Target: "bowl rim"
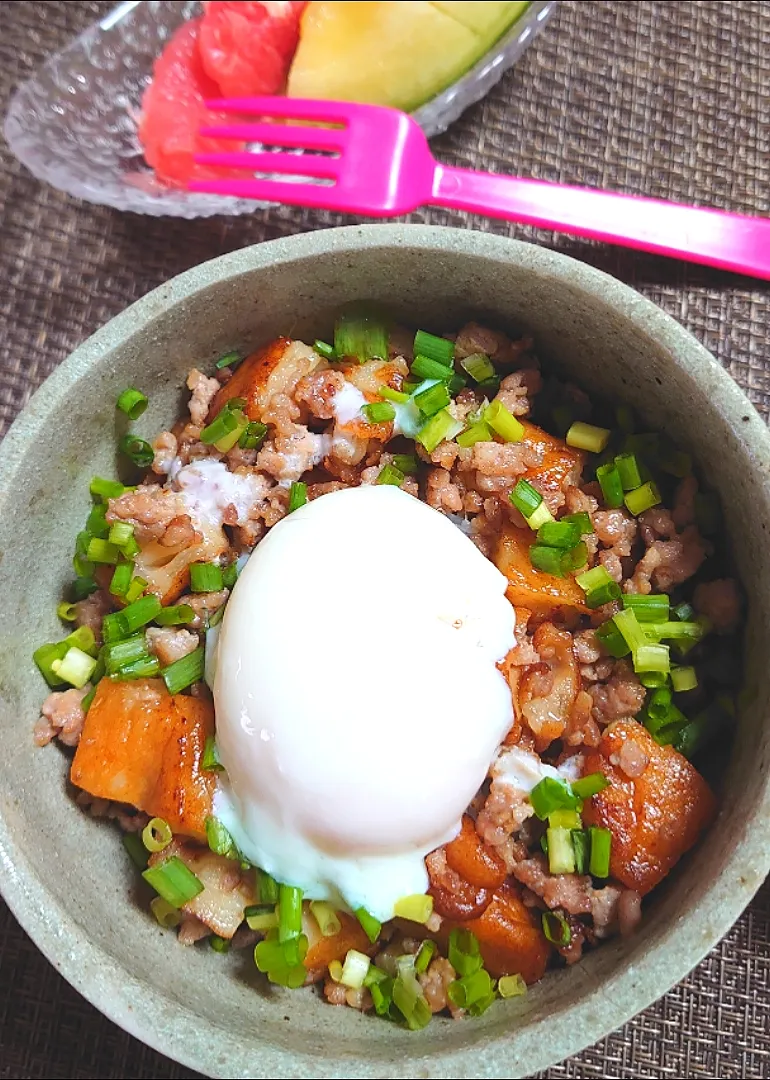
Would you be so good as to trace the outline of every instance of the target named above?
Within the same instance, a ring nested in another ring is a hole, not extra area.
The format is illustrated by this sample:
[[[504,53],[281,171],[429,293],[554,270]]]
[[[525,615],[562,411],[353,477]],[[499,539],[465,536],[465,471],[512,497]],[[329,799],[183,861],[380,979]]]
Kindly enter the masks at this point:
[[[260,269],[304,261],[326,253],[342,254],[387,248],[409,248],[479,257],[495,262],[515,261],[523,268],[600,299],[669,352],[673,363],[697,383],[706,384],[726,422],[746,431],[745,417],[751,416],[752,454],[757,471],[770,466],[770,432],[744,393],[704,346],[674,319],[629,286],[595,268],[549,249],[481,231],[408,224],[347,226],[288,236],[231,252],[194,267],[148,293],[91,335],[47,378],[12,425],[3,441],[0,477],[0,514],[15,492],[15,476],[29,447],[65,392],[107,353],[162,317],[166,309],[219,283]],[[160,1053],[210,1076],[295,1077],[356,1077],[401,1077],[465,1076],[473,1046],[423,1057],[416,1039],[414,1055],[402,1055],[383,1072],[363,1055],[333,1062],[333,1072],[325,1071],[323,1059],[264,1044],[257,1051],[229,1035],[231,1055],[225,1067],[202,1035],[218,1028],[137,979],[89,939],[38,878],[13,837],[13,827],[0,803],[0,891],[24,930],[65,979],[113,1022]],[[507,1077],[523,1063],[528,1074],[542,1070],[600,1040],[663,995],[684,977],[730,929],[770,871],[770,846],[761,829],[751,829],[727,859],[723,872],[709,885],[699,906],[697,922],[684,931],[675,925],[634,966],[634,979],[619,993],[612,993],[612,982],[629,974],[625,967],[606,984],[590,988],[570,1010],[573,1021],[556,1033],[543,1020],[488,1041],[502,1051],[482,1067],[484,1077]],[[754,816],[770,818],[770,776],[766,776]],[[665,952],[665,971],[654,963]]]

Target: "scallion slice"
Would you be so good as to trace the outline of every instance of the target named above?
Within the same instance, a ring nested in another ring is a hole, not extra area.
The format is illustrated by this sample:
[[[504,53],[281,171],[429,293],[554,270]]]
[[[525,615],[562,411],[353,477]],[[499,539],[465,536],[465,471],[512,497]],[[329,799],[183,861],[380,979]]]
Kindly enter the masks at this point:
[[[140,468],[147,468],[152,464],[154,457],[154,452],[150,444],[144,440],[136,436],[129,434],[125,434],[119,441],[119,448],[134,464]]]
[[[633,654],[641,647],[650,643],[638,621],[636,615],[632,609],[628,608],[617,613],[613,618],[614,624],[623,637]]]
[[[327,902],[314,900],[309,903],[310,910],[318,925],[323,937],[333,937],[341,931],[342,927],[341,921],[333,907]]]
[[[109,587],[109,592],[113,595],[119,597],[123,597],[128,589],[133,574],[134,566],[133,562],[121,562],[115,567]]]
[[[300,481],[296,481],[291,484],[289,495],[288,513],[291,513],[305,505],[308,501],[307,494],[307,484]]]
[[[148,586],[148,581],[140,576],[134,576],[131,581],[124,597],[127,603],[132,603],[140,597]]]
[[[593,534],[594,530],[590,516],[586,511],[581,511],[576,513],[563,516],[560,520],[561,523],[571,523],[577,525],[581,536]]]
[[[635,454],[625,453],[616,456],[614,460],[619,476],[623,491],[626,492],[634,489],[640,486],[642,482]]]
[[[568,830],[573,830],[580,829],[582,826],[580,815],[576,809],[556,809],[548,817],[548,824],[549,828],[560,828]]]
[[[493,441],[492,431],[482,419],[472,424],[463,432],[457,436],[456,440],[458,445],[464,448],[470,447],[474,445],[478,442],[484,442]]]
[[[264,905],[269,904],[276,905],[279,900],[279,886],[276,880],[268,873],[258,868],[257,873],[257,880],[258,892],[260,903]]]
[[[598,565],[590,570],[576,576],[576,581],[586,594],[585,599],[586,604],[589,608],[594,609],[619,598],[621,594],[621,588],[612,578],[603,565]]]
[[[57,605],[57,616],[66,622],[74,622],[77,617],[77,608],[75,604],[64,601]]]
[[[359,907],[354,913],[369,939],[372,943],[376,942],[379,936],[382,926],[380,921],[363,907]]]
[[[547,546],[540,543],[535,543],[530,547],[529,552],[530,561],[535,568],[545,573],[558,577],[563,577],[562,560],[564,553],[560,548]]]
[[[672,667],[670,674],[672,686],[675,692],[685,692],[694,689],[698,686],[698,680],[695,668],[691,666]]]
[[[623,607],[633,610],[639,622],[664,622],[668,620],[669,610],[669,598],[667,594],[624,594],[622,598]]]
[[[594,453],[600,453],[607,447],[611,434],[610,430],[579,421],[572,424],[567,432],[565,440],[568,446]]]
[[[447,406],[451,400],[449,391],[445,383],[439,382],[414,395],[413,400],[424,417],[429,418],[435,415]]]
[[[520,974],[514,974],[512,975],[503,976],[498,980],[497,989],[500,997],[504,999],[520,996],[526,994],[527,988],[526,983]]]
[[[142,832],[142,840],[144,845],[148,852],[155,853],[162,851],[171,843],[173,836],[171,828],[167,822],[163,819],[158,817],[152,817]]]
[[[232,435],[236,431],[240,431],[235,441],[239,438],[248,422],[241,408],[234,407],[233,402],[237,399],[230,399],[213,420],[201,430],[200,441],[208,445],[217,445],[223,440]]]
[[[425,939],[422,943],[415,957],[415,970],[418,975],[426,972],[437,950],[436,943],[429,939]]]
[[[419,460],[415,454],[397,454],[393,456],[392,463],[398,470],[405,474],[413,474],[417,472],[419,467]]]
[[[200,646],[192,652],[180,658],[164,669],[161,673],[169,693],[174,694],[178,693],[194,683],[203,680],[205,660],[204,646]]]
[[[118,675],[124,667],[149,657],[144,633],[139,633],[106,645],[103,651],[107,675]]]
[[[97,665],[97,660],[77,647],[69,647],[61,659],[52,659],[51,668],[53,672],[60,680],[80,689],[89,681]]]
[[[93,477],[91,481],[89,490],[91,494],[106,501],[110,499],[118,497],[132,489],[125,486],[118,481],[109,480],[99,477]]]
[[[467,381],[466,377],[458,373],[454,373],[447,384],[449,392],[452,397],[456,396],[459,392],[467,386]]]
[[[495,378],[496,372],[488,356],[481,353],[475,353],[467,356],[460,360],[460,365],[477,384],[486,381],[484,380]]]
[[[106,520],[107,504],[99,502],[93,505],[86,520],[86,531],[92,536],[98,537],[103,539],[108,538],[110,530],[110,525]]]
[[[596,474],[605,504],[611,508],[618,508],[622,506],[624,500],[623,489],[619,471],[615,463],[608,463],[597,467]]]
[[[631,651],[629,646],[615,624],[612,618],[597,628],[595,635],[607,652],[612,656],[616,658],[621,658],[627,656]]]
[[[190,566],[190,583],[191,591],[196,593],[217,592],[224,588],[222,567],[215,563],[196,562]]]
[[[148,405],[148,397],[134,387],[128,387],[119,396],[115,406],[132,420],[138,419],[144,412]]]
[[[238,351],[229,351],[221,356],[215,363],[215,368],[218,370],[236,365],[242,361],[243,357]]]
[[[339,980],[342,985],[352,989],[360,989],[363,985],[370,966],[370,960],[368,956],[351,948],[346,954]]]
[[[538,542],[547,546],[568,550],[573,548],[580,542],[581,534],[580,529],[577,523],[562,521],[547,522],[540,527],[537,534]]]
[[[394,465],[388,462],[381,470],[376,479],[375,484],[380,485],[385,484],[399,487],[403,482],[406,476]]]
[[[661,502],[661,496],[655,482],[649,481],[632,491],[627,492],[625,496],[625,504],[630,513],[637,516],[646,510],[651,508]]]
[[[456,1007],[470,1010],[475,1005],[487,999],[492,993],[492,984],[490,974],[482,968],[472,974],[453,981],[447,986],[447,995],[452,1003]]]
[[[209,940],[210,946],[215,952],[222,954],[229,952],[231,946],[229,940],[222,938],[217,935],[212,935]]]
[[[240,853],[229,831],[215,815],[208,815],[205,820],[206,839],[210,850],[216,854],[233,859],[240,859]]]
[[[415,335],[413,351],[413,355],[426,357],[450,367],[454,364],[455,344],[445,338],[434,335],[422,330],[418,330]]]
[[[223,767],[219,759],[217,752],[215,737],[213,735],[207,737],[201,764],[202,769],[208,771],[221,771]]]
[[[454,375],[454,371],[452,367],[432,359],[423,355],[416,354],[410,369],[411,374],[422,380],[437,380],[443,383],[448,383]]]
[[[160,665],[156,656],[147,653],[143,656],[136,659],[121,666],[118,672],[111,675],[111,679],[119,681],[126,681],[134,679],[142,679],[155,677],[160,671]]]
[[[279,919],[278,932],[278,941],[284,943],[299,936],[302,930],[302,890],[297,887],[281,883],[279,887],[278,915]]]
[[[278,916],[275,910],[274,906],[267,906],[255,905],[244,910],[244,915],[249,928],[256,931],[264,932],[278,928]]]
[[[314,350],[320,355],[329,360],[335,359],[334,349],[333,345],[319,339],[316,339],[313,346]]]
[[[668,673],[670,669],[670,655],[668,646],[660,644],[645,644],[640,646],[634,651],[633,658],[634,668],[637,673],[652,672]]]
[[[453,439],[464,427],[463,423],[456,420],[446,408],[429,418],[424,426],[420,429],[415,438],[425,449],[428,453],[432,453],[442,441]]]
[[[145,880],[162,898],[174,908],[180,908],[201,893],[204,887],[202,883],[197,877],[178,856],[173,856],[163,862],[144,871],[142,875]]]
[[[380,385],[378,388],[378,393],[384,400],[398,404],[406,404],[409,400],[409,394],[403,392],[392,388],[387,385]]]
[[[510,501],[528,521],[533,514],[543,503],[543,496],[528,481],[520,479],[509,496]]]
[[[366,419],[372,424],[385,423],[393,421],[396,415],[395,409],[391,403],[387,401],[369,403],[361,407],[361,411]]]
[[[431,1011],[416,977],[413,972],[400,972],[393,984],[392,991],[392,1000],[394,1005],[403,1017],[410,1030],[419,1030],[423,1028],[431,1021]]]
[[[554,911],[544,911],[541,918],[544,935],[548,941],[558,947],[563,947],[569,944],[571,939],[571,931],[568,923],[564,917],[558,912]]]
[[[177,605],[162,608],[153,619],[158,626],[173,626],[182,625],[190,622],[195,618],[195,613],[193,609],[190,605],[184,603]]]
[[[566,783],[551,777],[544,777],[530,792],[529,798],[536,816],[541,820],[546,820],[554,811],[562,809],[573,810],[577,808],[577,799],[570,790]]]
[[[92,537],[89,542],[86,554],[87,560],[91,563],[113,565],[117,564],[121,554],[120,549],[107,540],[96,537]]]
[[[124,847],[132,861],[140,870],[146,869],[148,863],[149,853],[144,846],[140,837],[137,833],[123,833],[122,842]]]
[[[116,612],[105,615],[102,622],[102,635],[103,641],[107,644],[112,644],[126,638],[128,634],[120,618],[120,612]]]
[[[589,871],[592,876],[600,878],[608,878],[610,870],[611,832],[607,828],[591,827],[589,831],[590,841],[590,852]]]
[[[363,363],[373,359],[385,360],[388,356],[388,334],[385,322],[381,314],[371,305],[360,303],[350,305],[341,312],[336,321],[334,333],[334,355],[337,360],[348,359]]]
[[[427,894],[415,894],[398,899],[394,906],[394,916],[424,925],[433,913],[433,897]]]
[[[120,620],[125,629],[127,634],[132,634],[155,619],[162,609],[162,605],[158,597],[153,594],[148,594],[135,601],[123,609],[120,613]]]
[[[448,958],[458,975],[462,977],[472,974],[480,969],[483,963],[478,940],[470,930],[456,928],[450,931],[448,946]]]
[[[524,429],[522,425],[504,405],[501,401],[495,400],[488,405],[483,414],[483,421],[498,435],[507,443],[513,443],[520,442],[524,435]]]
[[[80,576],[76,578],[71,587],[71,593],[73,601],[77,602],[88,597],[99,588],[97,582],[90,576]]]
[[[575,860],[575,872],[579,874],[585,874],[588,870],[590,851],[590,845],[588,833],[584,830],[580,829],[572,829],[571,836]]]
[[[609,785],[609,781],[602,772],[596,772],[587,775],[575,781],[571,784],[571,788],[574,795],[581,799],[585,800],[597,794],[606,789]]]
[[[248,449],[259,449],[263,442],[267,434],[267,426],[261,422],[255,421],[250,421],[240,435],[238,441],[239,448]]]
[[[575,872],[575,857],[570,830],[566,828],[551,828],[547,830],[547,835],[549,870],[553,874],[567,874]]]

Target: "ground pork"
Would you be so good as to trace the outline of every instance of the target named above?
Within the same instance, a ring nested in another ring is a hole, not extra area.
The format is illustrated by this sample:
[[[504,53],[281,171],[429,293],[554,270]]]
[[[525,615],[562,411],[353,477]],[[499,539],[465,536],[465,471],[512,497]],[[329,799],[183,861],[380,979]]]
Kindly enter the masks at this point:
[[[592,519],[595,531],[599,541],[619,557],[625,557],[631,554],[632,546],[637,534],[637,521],[622,509],[598,510],[592,515]]]
[[[593,747],[598,746],[601,736],[599,728],[593,717],[593,700],[590,694],[584,690],[580,690],[577,694],[569,716],[564,738],[566,745],[570,747],[584,745]]]
[[[606,681],[587,686],[587,691],[593,699],[592,717],[599,725],[604,726],[618,719],[635,717],[643,706],[646,694],[631,666],[626,660],[616,660]]]
[[[737,629],[741,615],[741,595],[735,579],[727,578],[699,584],[694,591],[693,604],[697,612],[707,618],[713,630],[719,634],[732,633]]]
[[[619,584],[623,581],[623,564],[620,558],[614,550],[605,550],[598,553],[598,563],[603,566],[614,581]]]
[[[80,689],[72,688],[65,691],[55,691],[46,698],[41,708],[41,716],[34,728],[34,741],[39,746],[45,746],[57,736],[63,744],[71,747],[76,746],[79,741],[85,719],[85,715],[82,705],[83,699],[90,690],[90,683]]]
[[[573,637],[573,648],[577,659],[580,664],[593,664],[603,655],[601,647],[597,641],[594,628],[576,632]]]
[[[182,917],[178,932],[178,940],[181,945],[192,945],[211,934],[211,930],[199,919],[193,915],[185,913]]]
[[[189,373],[186,384],[191,393],[189,404],[190,417],[193,424],[199,428],[205,426],[212,400],[220,389],[220,385],[217,379],[209,378],[194,367]]]
[[[629,593],[649,594],[653,589],[668,592],[691,577],[697,571],[707,555],[707,548],[696,527],[690,526],[674,539],[653,541],[637,565],[631,578],[623,587]]]
[[[442,957],[436,957],[425,972],[417,977],[422,989],[432,1014],[440,1012],[447,1007],[452,1016],[456,1017],[462,1014],[463,1010],[457,1008],[447,996],[447,989],[450,983],[458,977],[450,961]]]
[[[194,528],[191,517],[187,514],[180,514],[172,518],[159,540],[160,545],[169,548],[185,548],[203,542],[203,536]]]
[[[262,409],[261,422],[273,429],[274,434],[289,437],[293,432],[301,415],[301,408],[288,393],[277,392],[272,394],[268,404]]]
[[[181,464],[177,456],[178,448],[178,439],[172,432],[162,431],[151,443],[154,453],[152,469],[157,475],[165,476],[173,473],[174,469]]]
[[[357,989],[348,988],[339,983],[335,982],[327,975],[323,987],[324,996],[329,1003],[335,1005],[346,1005],[364,1012],[371,1010],[373,1006],[372,998],[369,990],[365,986]]]
[[[471,464],[476,471],[476,487],[482,492],[506,490],[513,486],[512,481],[524,474],[531,465],[539,463],[534,459],[541,456],[524,442],[517,443],[478,442],[472,447]]]
[[[672,515],[673,522],[680,530],[694,523],[696,519],[695,506],[695,500],[698,490],[698,483],[694,476],[690,475],[684,478],[678,486],[675,494]]]
[[[200,629],[205,627],[209,618],[224,605],[229,595],[228,588],[217,592],[185,595],[179,599],[178,604],[187,604],[193,609],[194,617],[188,625],[194,629]]]
[[[103,617],[112,610],[112,603],[108,593],[104,590],[97,590],[89,596],[75,604],[75,623],[77,627],[84,626],[90,628],[94,635],[97,644],[101,644],[101,632]]]
[[[544,901],[549,909],[561,908],[574,915],[591,913],[591,895],[593,891],[590,877],[576,874],[563,874],[551,875],[548,870],[546,857],[539,852],[517,863],[513,869],[514,877]]]
[[[343,372],[327,369],[309,374],[300,379],[295,387],[294,398],[298,403],[305,404],[313,416],[319,419],[330,420],[335,416],[333,398],[345,385],[346,381]]]
[[[503,333],[471,322],[465,325],[457,334],[455,345],[455,352],[458,359],[477,353],[486,354],[496,365],[509,366],[518,366],[522,358],[533,346],[533,339],[527,336],[513,341]],[[527,357],[528,363],[533,366],[533,357]]]
[[[293,482],[298,481],[306,471],[321,463],[329,448],[328,437],[311,432],[303,425],[295,425],[290,435],[276,434],[274,440],[264,445],[258,454],[256,464],[257,468],[271,475],[282,485],[288,486]]]
[[[513,834],[517,833],[526,819],[532,816],[534,812],[527,792],[510,784],[493,780],[489,793],[476,819],[476,829],[480,837],[495,848],[499,848],[507,842]]]
[[[463,499],[462,492],[459,486],[452,482],[450,474],[445,468],[435,468],[430,471],[427,478],[426,500],[429,506],[448,513],[460,513],[463,509]]]
[[[141,832],[150,820],[148,815],[126,804],[95,797],[85,791],[79,791],[76,796],[75,802],[92,817],[106,819],[115,820],[123,831],[132,833]]]
[[[140,544],[161,539],[172,521],[185,513],[184,502],[179,494],[165,490],[155,483],[141,486],[109,500],[106,518],[109,523],[120,521],[129,523],[134,525],[136,537]]]
[[[150,652],[157,657],[161,665],[165,667],[191,653],[199,646],[200,640],[197,634],[192,633],[185,629],[159,628],[151,627],[146,630],[147,644]]]
[[[495,400],[499,402],[510,412],[515,416],[527,416],[531,413],[534,397],[542,387],[542,379],[539,371],[534,368],[527,368],[513,373],[503,378],[500,388]]]

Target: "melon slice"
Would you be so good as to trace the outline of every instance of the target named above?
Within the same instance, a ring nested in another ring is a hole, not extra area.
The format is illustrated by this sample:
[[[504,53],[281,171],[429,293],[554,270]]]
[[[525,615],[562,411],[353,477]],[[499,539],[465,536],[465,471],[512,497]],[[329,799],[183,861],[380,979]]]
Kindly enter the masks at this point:
[[[525,3],[468,3],[452,4],[381,2],[310,2],[302,17],[299,46],[289,73],[287,94],[291,97],[320,98],[386,105],[411,111],[454,82],[480,58],[521,11]]]

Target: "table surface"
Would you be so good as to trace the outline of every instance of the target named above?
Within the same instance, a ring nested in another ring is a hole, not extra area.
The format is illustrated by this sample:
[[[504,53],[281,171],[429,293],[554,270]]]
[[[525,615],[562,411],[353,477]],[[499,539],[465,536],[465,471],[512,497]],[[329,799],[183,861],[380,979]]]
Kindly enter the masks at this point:
[[[770,2],[607,2],[566,2],[534,46],[483,103],[471,109],[433,147],[441,159],[457,165],[714,205],[738,211],[767,213],[770,170]],[[285,208],[255,211],[252,217],[191,222],[143,218],[85,204],[37,183],[11,156],[0,139],[0,435],[36,388],[74,347],[132,301],[179,272],[221,253],[277,236],[344,223],[344,217]],[[621,1030],[541,1076],[548,1077],[770,1078],[770,886],[768,882],[726,939],[678,986]],[[117,1028],[72,990],[34,947],[0,900],[0,1078],[188,1078],[196,1075],[153,1052]],[[556,247],[600,267],[634,286],[678,319],[718,357],[767,419],[770,408],[770,291],[765,284],[451,212],[426,211],[405,220],[487,229]],[[14,86],[49,54],[112,5],[93,2],[0,2],[0,113]]]

